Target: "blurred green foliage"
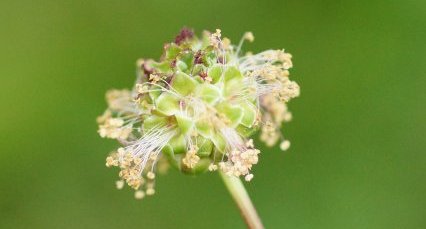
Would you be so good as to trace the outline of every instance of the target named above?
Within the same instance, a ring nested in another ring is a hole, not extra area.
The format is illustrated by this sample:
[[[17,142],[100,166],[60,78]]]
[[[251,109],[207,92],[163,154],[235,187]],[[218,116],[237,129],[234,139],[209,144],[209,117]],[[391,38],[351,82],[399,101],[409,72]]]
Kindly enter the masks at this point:
[[[199,34],[203,30],[221,28],[223,34],[236,42],[245,31],[253,31],[257,40],[244,48],[255,52],[270,48],[284,48],[294,55],[293,78],[301,85],[302,95],[289,104],[295,119],[284,127],[284,133],[292,142],[292,148],[285,153],[263,147],[259,165],[255,166],[255,179],[246,185],[267,228],[426,228],[426,176],[425,105],[426,1],[191,1],[187,0],[133,1],[23,1],[1,0],[0,5],[0,152],[0,228],[244,228],[238,211],[216,173],[195,177],[185,176],[173,171],[157,180],[157,195],[137,202],[130,190],[118,191],[114,186],[117,170],[104,168],[104,159],[108,152],[118,146],[115,142],[102,139],[97,135],[95,119],[105,109],[104,94],[107,89],[129,87],[134,79],[134,63],[138,57],[160,57],[163,43],[172,39],[182,26],[192,26]]]

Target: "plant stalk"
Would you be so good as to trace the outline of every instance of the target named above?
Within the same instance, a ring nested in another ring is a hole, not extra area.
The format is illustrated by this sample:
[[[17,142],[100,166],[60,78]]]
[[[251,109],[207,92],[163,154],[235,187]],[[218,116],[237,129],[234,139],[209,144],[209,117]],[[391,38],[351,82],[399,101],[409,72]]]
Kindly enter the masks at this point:
[[[249,196],[244,186],[239,178],[233,176],[229,176],[220,171],[220,174],[227,188],[237,205],[240,210],[241,214],[247,225],[251,229],[264,229],[263,225]]]

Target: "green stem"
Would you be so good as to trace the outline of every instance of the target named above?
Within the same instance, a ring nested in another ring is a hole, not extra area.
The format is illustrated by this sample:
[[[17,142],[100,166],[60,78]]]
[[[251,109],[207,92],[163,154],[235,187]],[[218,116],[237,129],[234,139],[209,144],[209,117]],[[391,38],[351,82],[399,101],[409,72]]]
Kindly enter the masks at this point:
[[[253,229],[262,229],[264,228],[260,219],[252,203],[250,198],[247,193],[240,179],[236,177],[227,175],[222,172],[219,172],[226,186],[241,212],[241,214],[247,224],[248,228]]]

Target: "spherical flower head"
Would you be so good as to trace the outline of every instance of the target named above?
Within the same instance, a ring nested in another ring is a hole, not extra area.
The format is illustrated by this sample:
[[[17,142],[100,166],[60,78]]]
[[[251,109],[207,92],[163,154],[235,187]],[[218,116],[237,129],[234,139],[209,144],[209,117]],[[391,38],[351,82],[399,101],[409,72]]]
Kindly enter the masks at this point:
[[[281,150],[287,150],[290,145],[289,141],[284,139],[280,130],[283,122],[290,121],[291,115],[287,108],[287,102],[299,95],[299,85],[289,79],[289,70],[292,66],[291,55],[281,50],[267,50],[257,54],[242,54],[241,49],[245,39],[251,42],[255,39],[251,32],[246,32],[238,45],[233,45],[228,38],[223,38],[219,28],[213,33],[205,31],[200,39],[190,29],[184,28],[174,41],[165,45],[163,54],[159,60],[143,59],[137,61],[137,78],[132,90],[112,90],[107,93],[108,108],[102,116],[98,118],[99,134],[103,137],[117,139],[123,146],[109,156],[105,165],[120,167],[118,187],[122,188],[124,182],[136,190],[135,198],[139,199],[155,193],[154,186],[155,172],[170,165],[185,173],[196,174],[206,171],[214,171],[219,170],[230,176],[243,176],[246,181],[250,181],[254,176],[251,172],[253,165],[258,164],[260,151],[256,149],[250,137],[260,129],[261,139],[269,146],[275,145],[281,139]]]

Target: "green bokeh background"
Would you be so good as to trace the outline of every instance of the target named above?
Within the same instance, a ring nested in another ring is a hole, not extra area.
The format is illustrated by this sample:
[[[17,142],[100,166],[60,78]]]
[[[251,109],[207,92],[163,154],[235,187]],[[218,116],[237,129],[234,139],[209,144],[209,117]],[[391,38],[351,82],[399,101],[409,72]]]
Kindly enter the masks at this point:
[[[295,67],[291,76],[301,85],[302,95],[289,104],[295,119],[284,127],[284,133],[292,142],[291,150],[282,154],[277,148],[268,149],[258,142],[262,152],[260,162],[255,168],[255,179],[246,186],[267,228],[426,228],[426,107],[426,62],[426,1],[276,1],[182,1],[82,1],[29,1],[1,0],[0,8],[0,228],[233,228],[245,228],[238,212],[217,174],[207,174],[197,177],[184,176],[174,171],[157,179],[157,196],[139,201],[134,200],[131,190],[117,191],[114,186],[117,170],[104,168],[104,159],[108,152],[118,146],[115,142],[102,139],[97,135],[95,119],[105,109],[104,93],[108,88],[127,88],[134,82],[134,61],[140,57],[160,57],[163,43],[172,39],[182,26],[191,26],[199,33],[204,29],[222,28],[222,34],[236,41],[246,31],[254,31],[256,43],[245,45],[246,50],[257,52],[269,48],[284,48],[293,54]]]

